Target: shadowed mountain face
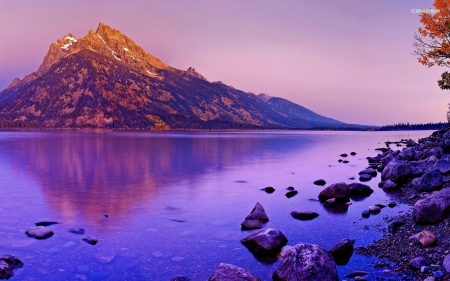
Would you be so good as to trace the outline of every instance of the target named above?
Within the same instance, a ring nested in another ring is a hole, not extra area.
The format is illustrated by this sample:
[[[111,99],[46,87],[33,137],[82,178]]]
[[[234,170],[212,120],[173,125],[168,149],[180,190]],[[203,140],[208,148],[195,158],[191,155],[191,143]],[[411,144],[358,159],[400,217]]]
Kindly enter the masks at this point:
[[[244,92],[219,82],[210,82],[193,68],[183,71],[168,66],[145,51],[132,40],[117,30],[100,23],[96,31],[90,30],[85,37],[76,39],[71,33],[51,44],[42,64],[37,71],[28,75],[22,80],[17,78],[4,90],[0,94],[0,127],[116,128],[125,129],[154,129],[158,130],[179,129],[203,129],[256,128],[272,127],[281,128],[310,128],[316,126],[339,126],[347,124],[318,115],[307,109],[283,99],[278,98],[262,99],[251,93]]]

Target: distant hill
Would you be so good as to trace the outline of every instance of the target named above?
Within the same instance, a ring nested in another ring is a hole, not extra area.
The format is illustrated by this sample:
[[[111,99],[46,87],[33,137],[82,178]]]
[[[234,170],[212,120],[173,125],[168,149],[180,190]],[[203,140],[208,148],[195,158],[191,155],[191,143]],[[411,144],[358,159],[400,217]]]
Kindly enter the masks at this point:
[[[194,129],[252,129],[275,128],[283,129],[325,127],[345,127],[349,124],[319,115],[301,106],[281,98],[259,96],[236,89],[221,82],[210,82],[193,68],[182,71],[167,65],[147,52],[121,32],[100,22],[96,31],[90,30],[86,36],[78,39],[69,33],[50,45],[49,50],[37,71],[27,75],[22,79],[15,78],[7,88],[0,92],[0,127],[90,128],[144,129],[149,130]]]

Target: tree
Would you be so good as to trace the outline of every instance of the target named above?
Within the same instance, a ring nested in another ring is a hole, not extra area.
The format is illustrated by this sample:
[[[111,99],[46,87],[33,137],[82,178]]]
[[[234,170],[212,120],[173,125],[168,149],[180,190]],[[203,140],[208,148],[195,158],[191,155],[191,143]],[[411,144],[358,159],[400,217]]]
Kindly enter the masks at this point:
[[[419,56],[418,61],[424,65],[430,67],[435,65],[440,66],[450,67],[450,0],[435,0],[433,5],[437,11],[436,13],[422,13],[420,16],[420,21],[423,25],[418,30],[420,34],[415,34],[414,37],[413,47],[415,47],[414,54]],[[438,81],[438,84],[441,89],[450,89],[450,73],[446,71],[441,76],[442,79]]]

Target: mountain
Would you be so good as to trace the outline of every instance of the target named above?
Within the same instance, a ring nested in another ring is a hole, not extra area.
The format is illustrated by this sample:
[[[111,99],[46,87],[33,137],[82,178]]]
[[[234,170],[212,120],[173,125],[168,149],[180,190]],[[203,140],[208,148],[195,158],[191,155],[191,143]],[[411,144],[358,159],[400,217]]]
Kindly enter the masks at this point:
[[[176,69],[167,65],[147,52],[120,31],[100,23],[96,31],[90,30],[86,36],[78,39],[69,33],[50,45],[49,49],[37,71],[27,75],[21,80],[16,77],[7,88],[0,92],[0,127],[98,128],[139,129],[155,129],[159,130],[176,129],[276,128],[310,128],[316,126],[344,126],[348,124],[321,116],[301,106],[280,98],[263,99],[259,96],[236,89],[221,82],[210,82],[192,67],[185,71]]]

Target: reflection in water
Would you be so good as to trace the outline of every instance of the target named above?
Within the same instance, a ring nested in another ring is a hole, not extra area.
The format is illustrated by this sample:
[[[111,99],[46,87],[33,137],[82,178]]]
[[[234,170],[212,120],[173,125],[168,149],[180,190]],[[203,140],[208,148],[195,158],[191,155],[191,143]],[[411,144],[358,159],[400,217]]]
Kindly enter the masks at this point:
[[[40,137],[26,138],[1,143],[12,169],[25,171],[27,177],[33,177],[42,188],[45,198],[53,211],[61,214],[69,222],[79,215],[91,222],[101,221],[101,215],[114,211],[115,216],[126,216],[132,206],[140,201],[158,197],[159,192],[168,192],[171,185],[184,181],[195,182],[196,178],[205,175],[209,171],[217,172],[229,166],[244,162],[258,153],[258,158],[269,157],[271,153],[283,154],[295,150],[309,148],[308,142],[304,142],[302,146],[298,147],[298,139],[286,137],[281,141],[268,134],[256,137],[239,133],[229,134],[225,137],[215,133],[207,134],[200,134],[128,133],[105,131],[94,132],[90,131],[83,133],[70,132],[38,133]],[[186,192],[195,192],[195,184],[191,184],[193,189]]]

